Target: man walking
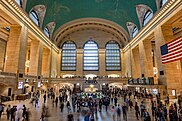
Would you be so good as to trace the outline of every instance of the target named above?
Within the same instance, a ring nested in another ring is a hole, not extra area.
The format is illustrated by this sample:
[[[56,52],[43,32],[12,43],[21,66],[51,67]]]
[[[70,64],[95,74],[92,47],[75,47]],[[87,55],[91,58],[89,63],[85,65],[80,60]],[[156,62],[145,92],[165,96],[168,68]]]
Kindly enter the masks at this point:
[[[121,121],[121,109],[119,103],[116,110],[117,114],[117,121]]]
[[[123,116],[123,120],[127,121],[127,107],[125,103],[122,107]]]
[[[45,93],[43,97],[44,99],[44,104],[46,101],[46,95]]]

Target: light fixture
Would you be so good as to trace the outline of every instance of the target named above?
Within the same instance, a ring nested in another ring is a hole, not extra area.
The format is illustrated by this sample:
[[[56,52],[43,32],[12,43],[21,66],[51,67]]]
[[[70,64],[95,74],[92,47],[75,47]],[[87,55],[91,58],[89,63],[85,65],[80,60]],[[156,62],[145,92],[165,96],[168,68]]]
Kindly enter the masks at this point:
[[[4,27],[5,30],[9,32],[10,32],[10,26],[6,26],[8,27]]]
[[[94,85],[90,85],[90,88],[94,88]]]
[[[25,82],[28,83],[28,79],[26,79]]]
[[[155,67],[153,67],[153,72],[155,76],[158,72],[157,68]]]
[[[27,68],[30,67],[30,60],[26,60],[25,65]]]

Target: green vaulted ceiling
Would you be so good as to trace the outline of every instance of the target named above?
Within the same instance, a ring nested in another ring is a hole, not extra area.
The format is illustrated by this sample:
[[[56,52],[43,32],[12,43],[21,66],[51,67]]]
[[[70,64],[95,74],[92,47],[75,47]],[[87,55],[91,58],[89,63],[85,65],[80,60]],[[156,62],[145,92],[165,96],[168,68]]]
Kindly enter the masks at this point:
[[[136,5],[139,4],[144,4],[148,6],[152,9],[155,14],[156,10],[156,0],[27,0],[27,3],[26,10],[28,14],[32,8],[36,5],[44,5],[47,7],[45,17],[44,19],[42,28],[43,28],[50,22],[54,21],[56,24],[55,30],[56,30],[62,25],[70,21],[81,18],[93,17],[96,18],[101,18],[112,21],[120,25],[127,31],[126,22],[130,22],[128,21],[135,23],[139,28],[139,23],[136,11]]]

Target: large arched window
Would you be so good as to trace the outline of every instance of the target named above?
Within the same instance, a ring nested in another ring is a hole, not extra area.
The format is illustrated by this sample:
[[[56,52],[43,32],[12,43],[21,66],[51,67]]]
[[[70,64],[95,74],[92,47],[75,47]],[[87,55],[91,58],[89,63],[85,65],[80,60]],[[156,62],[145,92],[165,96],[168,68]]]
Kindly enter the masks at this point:
[[[161,0],[160,5],[161,8],[165,3],[167,3],[168,0]]]
[[[62,66],[61,70],[66,71],[75,71],[76,69],[76,47],[75,43],[71,41],[68,41],[64,43],[62,49]]]
[[[48,28],[46,27],[45,26],[44,33],[49,39],[50,37],[50,33]]]
[[[40,26],[39,19],[37,13],[33,10],[32,10],[29,15],[30,17],[37,26]]]
[[[144,26],[150,21],[153,16],[153,12],[150,10],[148,10],[145,14],[143,18],[143,26]]]
[[[111,71],[116,71],[121,70],[120,55],[120,49],[119,44],[115,41],[109,41],[106,45],[106,70]]]
[[[134,38],[138,32],[138,28],[135,26],[132,31],[132,38]]]
[[[90,40],[86,42],[84,46],[84,70],[87,71],[95,71],[99,70],[99,66],[98,55],[98,47],[97,43],[91,40]]]
[[[21,7],[22,7],[22,1],[20,0],[15,0],[17,4]]]

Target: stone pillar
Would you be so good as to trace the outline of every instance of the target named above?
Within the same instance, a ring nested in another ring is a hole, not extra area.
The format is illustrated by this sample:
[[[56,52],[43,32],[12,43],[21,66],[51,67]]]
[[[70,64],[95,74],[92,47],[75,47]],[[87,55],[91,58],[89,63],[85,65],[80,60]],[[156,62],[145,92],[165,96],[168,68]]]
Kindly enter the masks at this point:
[[[83,49],[77,49],[77,65],[76,69],[77,67],[76,74],[78,76],[84,75],[83,74]]]
[[[30,52],[30,62],[29,75],[37,76],[41,76],[42,66],[42,46],[39,41],[33,40],[31,41]]]
[[[180,76],[181,74],[180,78],[181,88],[182,86],[182,60],[179,61],[179,64]],[[180,94],[182,95],[182,90],[180,90]]]
[[[122,76],[126,76],[125,73],[126,68],[125,61],[125,57],[123,52],[121,50],[123,49],[120,50],[120,54],[121,58],[120,56],[121,66],[121,74]]]
[[[7,43],[6,45],[7,42],[4,40],[0,38],[0,71],[4,71],[4,63],[5,57],[6,47]]]
[[[58,55],[58,59],[57,63],[58,61],[57,74],[60,75],[60,73],[62,65],[61,66],[62,62],[61,64],[62,56],[62,51],[60,50]]]
[[[131,47],[128,51],[124,52],[124,57],[123,61],[124,59],[125,71],[125,76],[129,77],[133,77],[133,76],[132,73],[133,75],[132,69],[132,65],[133,67],[132,62],[132,58],[131,60],[132,54],[132,52]]]
[[[15,26],[11,26],[11,28],[7,44],[6,54],[6,58],[4,71],[6,72],[17,73],[17,72],[20,73],[24,74],[25,68],[26,54],[26,50],[28,34],[28,30],[26,26],[22,26],[14,25]]]
[[[45,77],[49,77],[50,69],[50,50],[48,48],[44,48],[43,50],[42,59],[42,75]]]
[[[181,90],[182,83],[180,81],[181,76],[180,71],[178,67],[179,67],[179,62],[181,61],[176,61],[165,64],[162,64],[161,54],[160,47],[161,46],[164,44],[169,42],[176,38],[173,37],[172,26],[166,25],[161,26],[163,27],[156,27],[155,31],[154,32],[155,39],[156,53],[156,58],[159,74],[158,72],[158,76],[159,84],[164,84],[167,88],[167,92],[170,96],[172,95],[171,91],[173,90],[171,89],[176,89],[177,93],[179,93],[182,89]],[[164,71],[164,75],[162,75],[161,76],[160,71]]]
[[[140,60],[141,74],[144,74],[145,77],[153,77],[153,68],[152,55],[152,51],[151,40],[146,39],[146,40],[140,42],[139,44]]]
[[[106,52],[105,51],[107,50],[103,49],[99,49],[99,76],[105,76],[106,74]]]
[[[161,28],[162,27],[156,27],[154,33],[155,44],[156,50],[156,59],[158,70],[158,83],[161,84],[165,84],[163,85],[167,86],[166,80],[166,76],[162,75],[160,75],[160,71],[164,71],[163,72],[165,71],[165,67],[162,63],[161,54],[160,45],[161,47],[164,43],[165,45],[165,42]]]
[[[145,74],[144,75],[146,78],[145,71],[145,61],[144,63],[145,59],[144,50],[144,46],[142,41],[140,41],[139,46],[139,52],[140,62],[139,60],[140,64],[139,62],[141,70],[141,74]]]
[[[168,93],[169,95],[173,94],[171,93],[175,88],[176,92],[176,93],[180,93],[182,90],[181,85],[182,87],[182,82],[180,82],[181,78],[182,75],[181,75],[179,67],[181,66],[179,66],[180,64],[180,60],[172,62],[165,64],[164,63],[166,70],[166,79],[167,83]],[[174,28],[170,25],[165,25],[161,27],[161,28],[165,42],[167,43],[175,39],[174,35],[173,34],[172,28]]]
[[[133,49],[132,50],[132,64],[133,64],[132,68],[133,72],[132,70],[132,76],[135,78],[140,78],[141,76],[140,62],[139,48],[138,46]]]

